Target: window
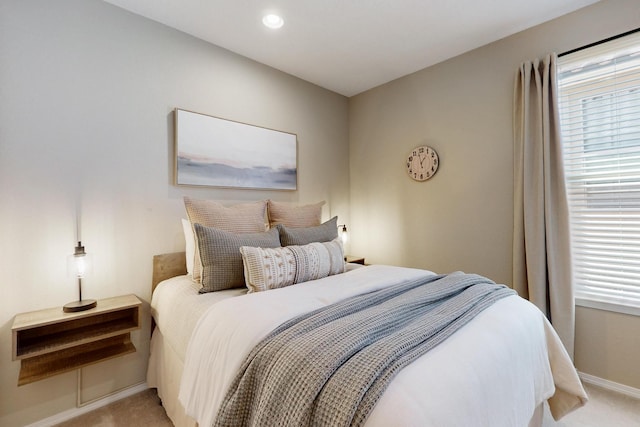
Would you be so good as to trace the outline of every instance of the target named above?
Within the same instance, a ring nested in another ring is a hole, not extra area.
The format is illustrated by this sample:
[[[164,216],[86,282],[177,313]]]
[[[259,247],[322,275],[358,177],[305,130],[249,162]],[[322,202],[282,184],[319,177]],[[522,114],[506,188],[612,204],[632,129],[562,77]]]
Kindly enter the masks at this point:
[[[562,56],[558,62],[559,106],[571,226],[576,300],[578,304],[640,314],[640,33],[635,33]]]

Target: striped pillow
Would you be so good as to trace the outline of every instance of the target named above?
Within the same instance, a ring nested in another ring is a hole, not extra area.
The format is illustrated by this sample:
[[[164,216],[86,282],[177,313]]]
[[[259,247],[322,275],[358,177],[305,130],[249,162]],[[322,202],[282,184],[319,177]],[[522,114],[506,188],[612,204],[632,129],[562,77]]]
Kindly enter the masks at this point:
[[[249,293],[262,291],[284,287],[345,272],[344,255],[341,241],[337,239],[330,242],[321,243],[317,242],[301,246],[290,246],[278,248],[265,248],[244,246],[240,248],[244,267],[245,282]]]
[[[211,200],[201,200],[184,197],[185,208],[192,227],[197,223],[207,227],[214,227],[221,230],[234,233],[253,233],[265,231],[265,220],[267,201],[238,204],[228,207]],[[198,239],[196,235],[192,277],[197,283],[201,283],[201,268]]]
[[[274,227],[278,224],[283,224],[289,227],[295,227],[293,228],[316,226],[321,224],[322,210],[322,206],[327,202],[323,201],[314,204],[310,204],[301,206],[297,206],[286,203],[268,200],[268,216],[270,227]]]

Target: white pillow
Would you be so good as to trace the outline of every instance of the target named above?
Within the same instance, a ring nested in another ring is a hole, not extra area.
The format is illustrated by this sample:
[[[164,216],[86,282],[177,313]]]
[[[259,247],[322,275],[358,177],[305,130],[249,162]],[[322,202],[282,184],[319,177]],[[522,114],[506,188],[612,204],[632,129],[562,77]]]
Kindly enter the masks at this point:
[[[345,268],[343,247],[339,238],[325,243],[316,242],[301,246],[292,246],[273,248],[265,248],[244,246],[240,247],[243,261],[245,281],[249,293],[279,288],[344,272]]]
[[[186,265],[188,275],[193,276],[194,261],[195,255],[195,239],[192,226],[188,219],[181,219],[185,241]]]

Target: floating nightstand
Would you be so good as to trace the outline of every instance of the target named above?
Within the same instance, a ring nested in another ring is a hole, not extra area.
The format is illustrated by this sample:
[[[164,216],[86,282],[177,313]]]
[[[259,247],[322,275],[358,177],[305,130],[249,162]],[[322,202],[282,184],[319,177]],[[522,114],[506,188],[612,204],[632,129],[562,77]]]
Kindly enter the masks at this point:
[[[348,255],[346,255],[345,258],[345,262],[350,263],[360,264],[365,265],[365,258],[363,257],[359,257]]]
[[[98,300],[96,307],[84,311],[74,312],[63,312],[60,307],[19,314],[15,316],[12,328],[12,360],[20,360],[21,364],[18,385],[23,385],[49,377],[136,351],[135,347],[131,341],[130,332],[141,328],[141,302],[134,294]]]

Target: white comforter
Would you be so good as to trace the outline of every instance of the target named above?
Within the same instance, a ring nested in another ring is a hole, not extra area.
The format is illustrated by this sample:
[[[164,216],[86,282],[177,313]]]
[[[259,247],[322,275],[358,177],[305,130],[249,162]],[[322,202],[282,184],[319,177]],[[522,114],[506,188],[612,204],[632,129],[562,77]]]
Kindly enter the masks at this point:
[[[573,365],[555,333],[541,312],[526,300],[513,296],[502,299],[486,310],[442,344],[418,359],[398,374],[377,404],[367,421],[367,426],[528,426],[539,404],[548,399],[555,419],[586,402],[586,396]],[[363,292],[379,289],[401,281],[434,274],[428,271],[388,266],[369,266],[338,275],[281,289],[224,299],[205,311],[195,327],[187,348],[179,398],[187,413],[198,421],[200,426],[211,425],[227,389],[243,360],[253,347],[274,328],[289,318]]]

